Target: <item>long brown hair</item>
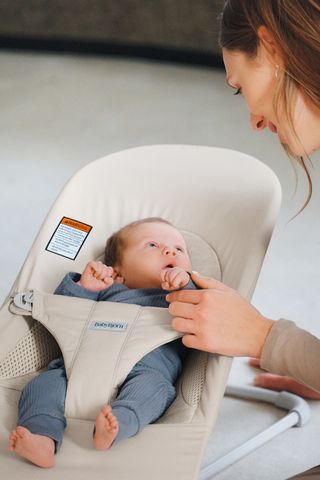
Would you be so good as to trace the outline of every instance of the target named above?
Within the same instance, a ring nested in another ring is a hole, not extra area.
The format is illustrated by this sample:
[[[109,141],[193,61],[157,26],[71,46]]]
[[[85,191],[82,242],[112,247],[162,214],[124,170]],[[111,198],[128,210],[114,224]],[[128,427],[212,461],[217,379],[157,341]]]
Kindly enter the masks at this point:
[[[320,0],[226,0],[223,9],[220,19],[220,47],[233,51],[241,51],[253,59],[256,55],[259,44],[258,29],[264,25],[272,34],[283,60],[284,67],[278,71],[274,98],[273,102],[276,115],[280,106],[285,113],[290,128],[297,141],[301,144],[294,127],[292,111],[296,94],[299,89],[311,104],[320,110]],[[309,159],[307,155],[301,157],[293,154],[289,149],[284,147],[289,157],[297,161],[302,167],[307,177],[309,189],[306,201],[299,213],[304,209],[309,202],[312,195],[312,180],[306,163]]]

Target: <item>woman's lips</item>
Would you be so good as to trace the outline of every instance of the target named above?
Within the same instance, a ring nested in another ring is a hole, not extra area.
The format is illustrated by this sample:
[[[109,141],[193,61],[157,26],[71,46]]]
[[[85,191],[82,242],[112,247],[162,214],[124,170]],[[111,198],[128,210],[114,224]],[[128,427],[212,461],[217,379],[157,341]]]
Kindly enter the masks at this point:
[[[279,132],[278,131],[278,136],[281,143],[285,145],[286,144],[286,140],[284,136]]]

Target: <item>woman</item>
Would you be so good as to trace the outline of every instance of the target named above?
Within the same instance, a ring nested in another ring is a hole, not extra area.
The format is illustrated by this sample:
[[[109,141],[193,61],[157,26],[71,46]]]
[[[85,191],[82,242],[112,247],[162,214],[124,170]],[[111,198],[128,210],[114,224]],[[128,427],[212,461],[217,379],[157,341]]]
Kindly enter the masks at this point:
[[[278,136],[286,151],[302,165],[308,177],[309,187],[308,204],[312,191],[311,179],[305,164],[305,159],[320,147],[320,0],[226,0],[221,17],[221,33],[220,37],[228,84],[244,97],[251,115],[251,125],[257,132],[267,127]],[[194,272],[192,278],[197,285],[206,290],[182,291],[169,294],[167,299],[171,302],[169,310],[174,316],[173,327],[184,334],[183,341],[186,346],[229,356],[248,356],[256,358],[253,362],[276,375],[264,374],[257,377],[256,384],[276,389],[285,389],[307,397],[320,399],[320,377],[318,367],[320,359],[320,340],[286,320],[275,321],[267,318],[232,289],[213,279],[201,277]],[[320,466],[307,474],[309,478],[320,478]]]

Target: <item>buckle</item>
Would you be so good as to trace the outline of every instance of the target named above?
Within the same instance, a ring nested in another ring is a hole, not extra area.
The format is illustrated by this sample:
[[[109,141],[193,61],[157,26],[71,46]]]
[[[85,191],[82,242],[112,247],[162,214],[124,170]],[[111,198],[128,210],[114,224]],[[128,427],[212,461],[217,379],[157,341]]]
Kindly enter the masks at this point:
[[[30,312],[32,311],[33,301],[33,291],[29,291],[29,292],[18,293],[13,296],[13,302],[17,307]]]

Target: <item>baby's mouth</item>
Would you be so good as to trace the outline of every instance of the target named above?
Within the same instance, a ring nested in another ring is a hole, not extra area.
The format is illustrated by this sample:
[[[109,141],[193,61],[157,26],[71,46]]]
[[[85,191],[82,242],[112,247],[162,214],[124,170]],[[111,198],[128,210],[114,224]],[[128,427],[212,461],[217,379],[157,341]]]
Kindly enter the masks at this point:
[[[166,265],[162,268],[165,269],[170,268],[174,268],[174,265],[171,263],[170,263]]]

